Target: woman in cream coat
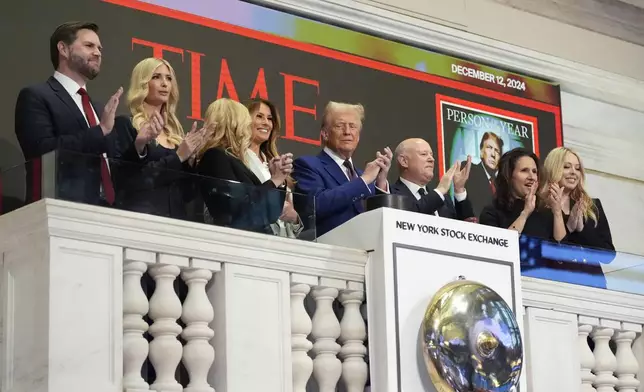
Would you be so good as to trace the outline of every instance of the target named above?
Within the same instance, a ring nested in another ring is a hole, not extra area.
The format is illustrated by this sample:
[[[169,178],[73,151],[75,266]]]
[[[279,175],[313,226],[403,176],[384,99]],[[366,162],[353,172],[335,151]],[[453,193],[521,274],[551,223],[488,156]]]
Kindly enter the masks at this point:
[[[246,150],[245,155],[248,167],[262,182],[270,179],[271,175],[268,164],[273,158],[281,155],[277,152],[276,143],[281,127],[280,117],[274,104],[267,100],[261,99],[252,100],[246,105],[250,113],[252,120],[251,128],[252,132],[250,147]],[[303,224],[293,205],[293,196],[291,192],[293,185],[290,177],[287,181],[287,195],[282,213],[279,220],[270,226],[275,235],[292,238],[296,238],[303,229]]]

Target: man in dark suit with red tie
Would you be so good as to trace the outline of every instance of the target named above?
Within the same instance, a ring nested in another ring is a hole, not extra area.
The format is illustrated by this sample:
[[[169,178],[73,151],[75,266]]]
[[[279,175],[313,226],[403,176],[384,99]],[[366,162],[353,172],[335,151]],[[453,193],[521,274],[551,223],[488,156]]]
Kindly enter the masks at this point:
[[[321,137],[324,148],[317,156],[304,156],[295,160],[293,175],[295,182],[295,192],[314,197],[317,237],[344,223],[364,211],[363,200],[375,193],[389,193],[387,177],[393,155],[388,147],[382,153],[376,152],[376,159],[368,163],[364,171],[355,167],[352,157],[358,145],[364,118],[364,110],[362,106],[343,103],[329,102],[325,109],[322,120]]]
[[[478,217],[484,207],[492,203],[493,197],[495,191],[493,183],[497,173],[499,160],[503,152],[503,148],[504,142],[498,135],[492,132],[485,132],[481,139],[479,147],[481,160],[480,163],[471,165],[471,169],[469,179],[467,183],[466,188],[474,210],[474,214]]]
[[[87,22],[67,22],[57,27],[50,39],[50,54],[55,73],[46,82],[24,88],[20,92],[17,100],[15,114],[15,132],[26,160],[30,161],[27,168],[27,201],[35,201],[41,197],[41,156],[55,150],[60,151],[56,161],[56,197],[68,200],[103,205],[113,203],[114,191],[109,172],[109,166],[104,156],[112,146],[110,135],[122,91],[122,87],[110,98],[104,109],[91,100],[85,84],[96,77],[100,71],[102,47],[98,35],[98,25]]]

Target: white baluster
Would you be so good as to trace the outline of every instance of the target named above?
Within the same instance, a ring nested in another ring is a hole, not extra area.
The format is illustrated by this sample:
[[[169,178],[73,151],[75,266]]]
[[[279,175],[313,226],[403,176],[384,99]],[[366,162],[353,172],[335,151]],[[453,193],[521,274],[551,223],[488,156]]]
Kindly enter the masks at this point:
[[[360,308],[360,312],[366,328],[368,331],[368,322],[367,313],[368,309],[366,302],[363,302],[363,303]],[[369,355],[365,356],[365,361],[367,364],[368,371],[367,376],[367,383],[369,383],[369,375],[370,377],[369,368]],[[364,392],[371,392],[370,384],[369,386],[368,384],[365,388]],[[367,334],[365,342],[365,347],[368,347],[368,334]],[[367,354],[369,354],[368,352],[367,350]]]
[[[306,284],[291,284],[291,330],[292,362],[293,392],[306,392],[306,385],[311,376],[313,369],[313,363],[308,353],[314,345],[306,338],[312,332],[312,322],[304,306],[304,300],[310,291],[310,286]]]
[[[149,390],[149,384],[141,377],[141,370],[149,351],[149,345],[143,335],[148,329],[148,324],[142,319],[148,312],[148,301],[141,285],[141,278],[147,267],[145,262],[125,262],[123,269],[123,386],[125,391]]]
[[[312,295],[316,302],[316,309],[312,321],[312,335],[315,340],[313,347],[313,351],[315,355],[313,362],[313,373],[319,388],[319,392],[335,392],[337,384],[340,378],[342,370],[342,365],[337,355],[340,350],[340,346],[336,341],[340,335],[341,331],[340,324],[332,308],[332,303],[338,294],[338,290],[334,288],[317,287],[313,290]]]
[[[639,333],[632,346],[632,350],[639,364],[642,364],[638,367],[638,371],[635,377],[640,381],[644,379],[644,335],[641,333]],[[644,384],[640,383],[639,392],[644,392]]]
[[[340,341],[343,343],[341,350],[340,355],[343,360],[342,369],[342,378],[345,384],[347,392],[363,392],[367,381],[368,369],[364,358],[367,354],[367,350],[364,343],[366,336],[366,326],[359,308],[364,300],[365,295],[364,291],[358,291],[344,290],[341,294],[339,299],[344,307],[344,313],[340,323],[341,329]]]
[[[208,298],[206,291],[206,285],[212,277],[212,272],[204,269],[190,269],[182,271],[181,276],[188,287],[188,293],[183,305],[183,309],[181,317],[186,326],[182,333],[186,343],[183,349],[183,362],[189,375],[190,382],[183,392],[214,392],[214,388],[209,385],[207,381],[208,372],[214,361],[215,356],[214,347],[208,342],[214,337],[214,332],[208,325],[213,320],[214,314],[213,307]]]
[[[617,346],[616,355],[616,360],[617,364],[615,372],[618,380],[617,384],[619,392],[636,392],[640,382],[635,377],[639,370],[639,366],[636,358],[632,350],[632,343],[636,336],[636,333],[631,331],[624,331],[615,333],[614,340]]]
[[[617,366],[617,361],[609,346],[609,341],[613,335],[614,329],[598,327],[593,331],[592,336],[595,346],[594,351],[595,363],[594,372],[596,376],[594,384],[597,392],[615,392],[614,388],[617,383],[617,379],[613,374]]]
[[[581,373],[581,387],[580,392],[596,392],[596,389],[592,385],[595,380],[595,375],[591,372],[595,365],[595,358],[593,353],[590,349],[587,339],[593,328],[591,325],[579,325],[578,330],[578,336],[579,350]]]
[[[173,283],[180,271],[178,267],[173,265],[155,265],[150,268],[150,274],[156,282],[156,288],[150,300],[150,309],[149,316],[154,322],[150,327],[150,333],[154,338],[150,344],[150,360],[156,372],[156,380],[150,387],[151,389],[165,392],[182,391],[182,386],[175,380],[175,373],[182,356],[182,343],[177,339],[177,335],[181,333],[181,328],[176,321],[181,315],[182,308],[181,303],[174,290]]]

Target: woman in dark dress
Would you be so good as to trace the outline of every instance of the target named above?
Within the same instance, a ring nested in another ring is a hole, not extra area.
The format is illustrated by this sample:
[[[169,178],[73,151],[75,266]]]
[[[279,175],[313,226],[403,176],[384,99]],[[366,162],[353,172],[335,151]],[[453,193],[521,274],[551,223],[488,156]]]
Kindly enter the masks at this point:
[[[186,219],[186,203],[196,195],[195,183],[189,173],[193,172],[194,157],[205,141],[206,128],[196,131],[196,122],[187,137],[175,113],[179,98],[179,92],[174,70],[166,60],[155,58],[147,58],[138,63],[133,70],[127,97],[127,103],[132,116],[117,116],[113,132],[116,134],[116,160],[112,167],[112,173],[116,194],[115,207],[133,211],[181,219]]]
[[[200,179],[202,195],[212,224],[272,234],[271,225],[276,223],[282,214],[286,193],[286,181],[293,168],[292,154],[286,154],[274,157],[268,161],[270,179],[261,182],[249,167],[246,152],[250,146],[252,133],[251,128],[252,121],[248,109],[243,105],[235,101],[223,98],[212,103],[206,111],[204,126],[213,131],[212,135],[208,140],[198,156],[197,172],[206,178]]]
[[[543,178],[546,183],[556,183],[563,188],[562,203],[562,210],[567,229],[569,233],[565,242],[583,246],[611,250],[615,250],[609,224],[599,199],[593,199],[589,196],[584,187],[585,181],[585,171],[581,160],[575,152],[565,146],[554,149],[549,153],[544,162]]]
[[[546,197],[545,207],[538,207],[545,204],[540,202],[541,198],[537,191],[539,183],[539,160],[535,154],[524,149],[517,148],[507,152],[501,157],[498,168],[498,174],[495,180],[495,187],[496,191],[492,205],[487,206],[482,211],[478,222],[482,224],[514,230],[521,234],[559,242],[565,238],[566,231],[561,208],[561,197],[563,190],[556,184],[552,184],[546,194],[541,196]]]
[[[585,174],[583,165],[579,156],[569,148],[559,147],[549,153],[544,162],[543,178],[545,184],[557,183],[563,189],[562,200],[562,211],[568,234],[562,243],[566,244],[555,247],[542,247],[542,259],[556,259],[559,264],[565,266],[565,272],[558,272],[555,280],[595,287],[606,288],[606,281],[601,264],[611,263],[615,256],[614,247],[608,221],[599,199],[592,199],[585,190]]]

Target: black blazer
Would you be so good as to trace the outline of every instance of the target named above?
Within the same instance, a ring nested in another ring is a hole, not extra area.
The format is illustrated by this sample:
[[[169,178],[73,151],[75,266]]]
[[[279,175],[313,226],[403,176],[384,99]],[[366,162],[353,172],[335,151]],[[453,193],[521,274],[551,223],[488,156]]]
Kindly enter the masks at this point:
[[[38,159],[44,154],[56,150],[64,150],[58,155],[57,168],[57,198],[94,204],[100,202],[100,154],[105,153],[111,148],[113,138],[104,136],[100,126],[89,127],[81,111],[66,90],[54,77],[50,77],[46,82],[21,89],[18,96],[15,111],[15,132],[26,160],[33,161],[27,168],[27,196],[29,202],[39,198],[39,182],[40,163]],[[100,116],[102,106],[92,102],[95,112]],[[83,155],[68,153],[70,152],[82,153]]]
[[[484,208],[479,218],[479,223],[481,224],[508,229],[521,213],[524,207],[524,200],[516,200],[509,210],[499,208],[495,203]],[[554,222],[554,217],[552,213],[549,209],[542,209],[536,208],[528,218],[521,234],[528,236],[536,237],[550,241],[554,241],[554,234],[553,230]]]
[[[478,164],[472,164],[471,166],[469,179],[466,184],[466,188],[468,195],[468,199],[470,199],[474,214],[474,216],[479,216],[485,207],[493,203],[493,196],[487,175],[483,166],[483,161]]]
[[[464,220],[475,216],[470,202],[468,198],[460,202],[454,203],[449,195],[446,195],[444,202],[434,190],[428,190],[427,194],[418,201],[406,185],[399,179],[394,184],[389,187],[392,194],[398,194],[413,198],[417,209],[416,212],[431,214],[438,210],[439,216],[452,219]]]
[[[199,179],[202,196],[215,225],[218,225],[272,234],[271,224],[276,222],[281,215],[286,195],[285,190],[277,189],[271,180],[262,183],[244,163],[221,148],[211,148],[204,153],[197,166],[197,172],[206,178]]]
[[[145,158],[140,158],[134,144],[137,132],[128,116],[118,116],[115,120],[115,125],[112,132],[115,137],[115,154],[110,158],[116,158],[111,163],[111,171],[116,195],[115,206],[122,209],[162,216],[183,219],[187,219],[186,203],[190,202],[197,194],[193,168],[187,162],[182,163],[176,153],[176,149],[169,149],[155,143],[149,143],[146,147]]]
[[[593,202],[596,208],[597,218],[597,226],[595,226],[595,222],[590,219],[584,222],[584,229],[580,232],[576,231],[568,234],[564,242],[587,247],[597,248],[611,250],[615,250],[612,240],[612,237],[608,221],[600,201],[599,199],[593,199]],[[564,221],[567,223],[569,215],[564,215]],[[574,202],[571,202],[571,209],[574,205]]]

